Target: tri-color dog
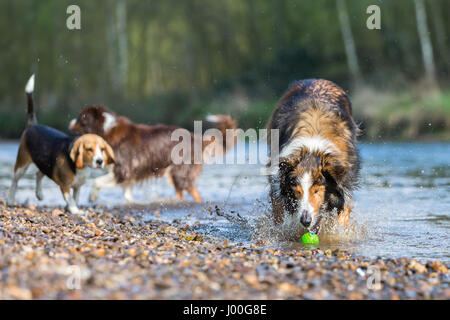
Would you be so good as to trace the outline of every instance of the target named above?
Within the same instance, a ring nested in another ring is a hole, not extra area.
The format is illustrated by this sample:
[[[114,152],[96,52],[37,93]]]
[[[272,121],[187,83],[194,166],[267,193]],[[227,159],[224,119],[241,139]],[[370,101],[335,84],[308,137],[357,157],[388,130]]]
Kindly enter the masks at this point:
[[[99,189],[119,185],[123,188],[125,200],[129,203],[133,202],[132,186],[148,179],[167,175],[171,184],[175,187],[176,197],[180,200],[184,200],[184,191],[188,192],[195,201],[203,201],[195,185],[195,181],[199,177],[202,167],[202,163],[180,164],[174,164],[171,158],[172,149],[179,143],[171,139],[172,132],[181,128],[174,126],[136,124],[126,117],[117,115],[112,111],[101,105],[84,107],[77,118],[71,121],[69,127],[72,131],[80,133],[93,133],[102,136],[113,148],[116,157],[114,171],[95,179],[90,201],[96,201]],[[236,129],[236,121],[227,115],[215,115],[208,118],[210,122],[215,122],[223,137],[223,151],[233,146],[235,141],[227,141],[226,131]],[[212,142],[202,141],[203,151]],[[198,138],[191,133],[192,144]]]
[[[39,170],[36,175],[36,196],[39,200],[43,199],[41,181],[45,174],[59,185],[67,205],[67,209],[74,214],[82,213],[77,205],[80,187],[85,183],[90,168],[104,168],[106,164],[114,164],[114,154],[112,149],[103,138],[94,134],[88,134],[72,137],[50,127],[37,124],[32,95],[34,88],[34,74],[29,80],[25,89],[28,102],[28,113],[27,126],[21,137],[19,148],[14,169],[14,176],[10,190],[8,200],[9,205],[13,204],[18,183],[31,163],[35,164]],[[69,192],[73,189],[73,195]]]
[[[269,178],[271,199],[275,223],[299,223],[312,232],[319,232],[324,215],[337,212],[339,224],[348,224],[349,215],[351,211],[349,204],[351,197],[351,192],[356,188],[359,174],[360,165],[356,142],[358,128],[352,117],[352,113],[350,101],[345,91],[331,81],[319,79],[299,81],[292,83],[279,102],[268,123],[268,129],[279,129],[279,161],[278,166],[271,165]]]

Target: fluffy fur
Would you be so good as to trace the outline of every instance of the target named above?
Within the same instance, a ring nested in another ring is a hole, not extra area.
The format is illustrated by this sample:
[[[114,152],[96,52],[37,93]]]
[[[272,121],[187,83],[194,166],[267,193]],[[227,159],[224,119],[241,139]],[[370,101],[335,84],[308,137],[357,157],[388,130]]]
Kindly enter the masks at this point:
[[[318,232],[324,215],[334,211],[338,213],[340,223],[348,224],[348,216],[351,210],[349,204],[352,192],[357,186],[360,165],[358,152],[356,146],[356,138],[359,130],[353,119],[350,101],[346,93],[338,86],[330,81],[318,79],[294,81],[280,100],[268,123],[268,129],[279,129],[279,167],[273,168],[272,163],[269,178],[271,199],[274,219],[278,223],[285,221],[299,220],[303,226],[311,231]],[[288,214],[289,219],[285,219]]]
[[[80,113],[77,119],[72,120],[69,126],[71,130],[81,133],[94,133],[103,137],[114,149],[116,161],[115,162],[114,171],[95,180],[90,200],[96,201],[98,190],[103,187],[108,187],[119,185],[123,187],[126,201],[132,203],[131,186],[142,181],[167,174],[175,189],[177,198],[183,201],[184,197],[184,191],[188,191],[195,201],[202,201],[201,197],[195,185],[195,181],[201,173],[202,164],[183,164],[177,165],[172,162],[171,155],[172,149],[179,142],[171,140],[172,131],[180,128],[175,126],[135,124],[127,118],[116,114],[103,106],[98,105],[85,107]],[[227,115],[217,115],[209,118],[217,123],[217,127],[223,134],[226,138],[225,130],[236,128],[236,121]],[[223,150],[232,145],[223,140]],[[202,142],[203,150],[212,142]],[[196,137],[191,133],[192,144]]]

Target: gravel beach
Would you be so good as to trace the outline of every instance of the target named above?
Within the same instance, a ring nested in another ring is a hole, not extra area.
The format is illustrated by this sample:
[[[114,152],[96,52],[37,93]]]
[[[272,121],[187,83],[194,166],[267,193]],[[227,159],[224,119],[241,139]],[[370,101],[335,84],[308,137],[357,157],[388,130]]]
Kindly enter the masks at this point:
[[[40,208],[20,206],[10,209],[0,199],[0,299],[450,299],[450,276],[447,265],[437,260],[421,263],[407,258],[391,259],[371,259],[352,255],[347,251],[311,249],[288,251],[274,250],[254,245],[249,247],[233,246],[224,241],[194,232],[189,226],[155,221],[145,223],[135,217],[128,215],[124,209],[114,209],[107,211],[100,208],[89,209],[87,216],[74,216],[56,208]]]

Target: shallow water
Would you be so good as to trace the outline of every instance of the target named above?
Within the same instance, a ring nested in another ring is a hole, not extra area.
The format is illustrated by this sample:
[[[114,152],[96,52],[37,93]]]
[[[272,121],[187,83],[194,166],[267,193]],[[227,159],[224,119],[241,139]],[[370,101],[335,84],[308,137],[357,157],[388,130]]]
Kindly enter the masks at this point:
[[[321,235],[320,248],[344,248],[364,256],[405,257],[420,259],[439,259],[450,262],[450,143],[431,143],[427,144],[407,143],[387,143],[383,144],[360,144],[362,162],[361,188],[354,195],[355,215],[351,231],[333,230]],[[129,210],[142,214],[144,219],[158,219],[171,222],[175,219],[191,224],[198,230],[232,242],[248,244],[262,241],[268,246],[286,248],[300,248],[298,241],[280,240],[280,234],[271,229],[270,219],[264,218],[268,210],[268,195],[267,177],[260,174],[260,165],[205,165],[197,185],[205,203],[198,205],[191,202],[179,203],[166,199],[174,197],[174,191],[164,178],[135,187],[133,191],[137,204]],[[39,202],[34,195],[34,178],[35,168],[30,168],[26,176],[20,181],[16,201],[23,203],[63,206],[64,202],[57,186],[45,177],[43,184],[45,200]],[[0,148],[0,197],[4,198],[9,187],[18,143],[1,143]],[[121,188],[103,189],[99,195],[98,204],[105,206],[124,206]],[[88,205],[87,200],[92,180],[81,191],[81,205]],[[217,215],[216,205],[221,213],[225,213],[229,218]],[[238,214],[244,219],[238,221],[232,219]],[[102,174],[98,170],[94,175]]]

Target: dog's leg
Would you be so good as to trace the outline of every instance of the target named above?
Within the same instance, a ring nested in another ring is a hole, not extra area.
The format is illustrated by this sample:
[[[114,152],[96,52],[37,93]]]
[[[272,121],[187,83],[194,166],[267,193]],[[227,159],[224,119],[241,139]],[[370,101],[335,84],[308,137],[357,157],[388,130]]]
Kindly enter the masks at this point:
[[[127,204],[129,204],[133,203],[134,199],[133,201],[132,189],[131,185],[125,185],[127,186],[123,186],[124,193],[124,197],[126,201]]]
[[[184,201],[185,199],[184,190],[180,189],[177,189],[175,190],[176,194],[176,198],[179,200]]]
[[[202,199],[196,187],[194,186],[193,186],[189,188],[188,189],[189,194],[193,197],[193,199],[197,202],[201,202],[202,200]]]
[[[349,224],[350,216],[351,218],[352,207],[349,206],[345,206],[338,216],[338,221],[339,225],[346,226],[350,225]]]
[[[61,187],[61,189],[62,193],[67,205],[66,208],[70,213],[75,214],[84,214],[84,211],[79,209],[76,202],[74,198],[71,194],[70,191],[70,186],[69,188],[65,187]]]
[[[113,187],[117,185],[116,180],[115,182],[114,172],[109,172],[107,174],[97,178],[94,181],[92,190],[89,198],[89,202],[93,202],[97,200],[98,196],[98,192],[100,188],[111,187]]]
[[[24,146],[25,144],[23,138],[20,144],[15,164],[14,171],[14,175],[10,189],[7,201],[7,205],[13,205],[15,201],[15,194],[17,189],[18,181],[23,177],[32,161],[30,154]]]
[[[20,142],[19,150],[17,153],[16,163],[14,166],[14,176],[11,184],[11,188],[9,190],[8,200],[7,202],[10,206],[14,204],[14,200],[16,196],[17,186],[20,180],[23,176],[32,162],[30,154],[25,146],[25,142],[23,136]]]
[[[43,200],[42,183],[42,179],[44,176],[44,174],[40,171],[39,170],[36,174],[36,188],[35,193],[38,200]]]
[[[80,203],[79,202],[79,192],[81,187],[79,186],[73,186],[73,197],[75,201],[76,204]]]
[[[28,168],[29,164],[28,164],[23,167],[19,168],[16,170],[15,170],[13,179],[9,192],[8,200],[7,202],[10,206],[14,204],[15,200],[15,194],[17,189],[18,181],[23,177],[26,172],[27,168]]]
[[[174,186],[174,183],[172,175],[172,166],[169,166],[165,171],[164,175],[167,179],[170,186]]]
[[[74,198],[73,197],[70,193],[70,188],[65,188],[61,187],[61,191],[65,200],[67,205],[66,208],[70,213],[75,214],[83,214],[84,212],[78,208],[77,203],[76,203]]]

